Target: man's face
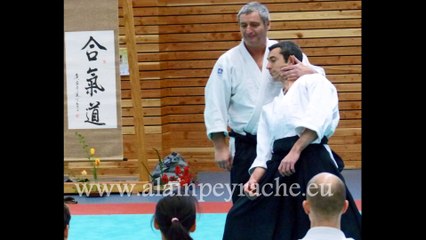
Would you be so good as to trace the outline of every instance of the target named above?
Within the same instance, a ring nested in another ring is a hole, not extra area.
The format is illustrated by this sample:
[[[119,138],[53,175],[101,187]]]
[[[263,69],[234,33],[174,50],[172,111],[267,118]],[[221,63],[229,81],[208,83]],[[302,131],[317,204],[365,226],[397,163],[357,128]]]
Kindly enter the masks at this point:
[[[283,55],[279,52],[282,50],[278,47],[270,51],[267,60],[268,58],[268,63],[266,67],[269,71],[274,80],[276,80],[277,81],[281,79],[280,73],[280,69],[283,67],[288,65],[289,64],[285,63]]]
[[[240,15],[239,21],[240,31],[247,47],[261,47],[266,46],[267,31],[269,30],[270,24],[266,26],[263,22],[258,12],[256,11],[249,14],[244,14]]]

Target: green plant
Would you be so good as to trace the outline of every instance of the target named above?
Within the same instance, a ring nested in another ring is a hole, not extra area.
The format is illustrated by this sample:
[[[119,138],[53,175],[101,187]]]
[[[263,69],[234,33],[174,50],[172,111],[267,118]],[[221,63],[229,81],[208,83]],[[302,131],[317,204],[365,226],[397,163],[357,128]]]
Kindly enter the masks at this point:
[[[155,152],[156,152],[159,163],[160,173],[160,185],[166,184],[168,182],[167,175],[164,174],[164,167],[165,167],[160,154],[158,150],[154,148]],[[154,180],[152,176],[151,177],[152,181]],[[165,175],[165,180],[164,178]]]
[[[86,141],[85,137],[81,134],[77,132],[75,132],[75,133],[79,140],[79,142],[81,145],[89,161],[92,165],[92,172],[94,181],[97,182],[98,178],[97,169],[99,167],[100,163],[100,159],[95,157],[96,150],[92,147],[88,147],[90,146],[86,143]],[[84,175],[86,174],[83,174],[86,171],[84,170],[83,169],[82,174]]]

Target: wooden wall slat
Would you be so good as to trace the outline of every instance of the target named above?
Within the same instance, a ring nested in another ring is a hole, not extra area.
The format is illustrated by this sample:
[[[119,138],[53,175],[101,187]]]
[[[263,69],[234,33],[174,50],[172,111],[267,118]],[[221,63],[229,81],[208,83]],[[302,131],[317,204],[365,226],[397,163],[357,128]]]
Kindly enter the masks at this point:
[[[173,114],[202,114],[204,110],[204,105],[174,105],[172,106],[163,106],[161,112],[162,110],[162,114],[168,114],[166,115]],[[359,116],[357,118],[361,119],[361,111],[359,111],[361,106],[360,102],[355,103],[351,102],[348,103],[342,102],[338,105],[342,107],[339,108],[340,112],[341,118],[349,119],[350,118],[355,118],[355,116]]]
[[[187,60],[181,60],[177,61],[165,61],[161,62],[161,66],[155,66],[155,68],[162,67],[160,68],[164,70],[177,69],[192,69],[196,68],[201,69],[207,69],[211,72],[211,69],[207,67],[214,65],[215,60],[195,60],[191,61]],[[310,62],[317,62],[323,65],[338,65],[361,64],[361,56],[328,56],[324,57],[309,57]],[[140,66],[140,71],[149,70],[153,70],[148,68],[148,66]]]
[[[361,74],[337,74],[331,75],[333,74],[327,74],[327,77],[331,82],[336,83],[346,83],[357,82],[361,82]]]
[[[138,44],[137,49],[139,53],[146,52],[150,53],[153,52],[159,52],[161,49],[161,52],[178,51],[199,51],[216,50],[220,50],[224,51],[233,47],[239,44],[241,40],[239,36],[238,36],[237,40],[231,41],[215,41],[213,45],[211,42],[198,42],[197,44],[184,42],[182,43],[159,43],[158,45],[150,44]],[[342,46],[361,46],[361,37],[347,37],[343,38],[331,37],[326,38],[306,39],[292,39],[302,47],[319,47]],[[137,42],[139,43],[143,40],[138,41],[139,37],[137,37]]]
[[[156,25],[160,26],[170,24],[209,24],[213,22],[218,23],[236,23],[236,14],[222,14],[209,14],[187,15],[180,15],[179,17],[173,16],[160,16],[151,17],[147,16],[139,17],[135,17],[135,25],[140,26],[151,26]],[[340,10],[338,11],[316,11],[308,12],[310,11],[298,12],[283,12],[277,13],[271,12],[270,14],[272,23],[275,21],[307,20],[319,20],[342,19],[361,19],[361,10]]]
[[[202,5],[195,5],[191,7],[186,6],[171,6],[164,8],[159,11],[156,7],[135,8],[134,13],[135,16],[145,16],[168,15],[188,15],[211,14],[236,14],[239,10],[241,6],[239,5],[217,5],[214,7]],[[340,2],[326,2],[316,3],[312,2],[294,3],[290,2],[285,4],[268,4],[269,12],[278,12],[276,11],[284,12],[316,10],[316,11],[325,10],[348,9],[360,9],[362,4],[358,1],[342,1]]]
[[[202,96],[180,96],[178,97],[171,96],[163,98],[163,106],[178,105],[204,105],[204,97]],[[340,99],[339,106],[340,110],[357,110],[361,109],[361,101],[357,100],[354,101],[352,97],[348,97],[350,98],[350,100],[346,100],[346,98],[344,98],[340,97]],[[342,92],[339,96],[344,96]]]
[[[201,68],[203,69],[166,69],[161,71],[154,71],[140,70],[145,75],[140,78],[150,80],[159,78],[161,73],[163,76],[163,78],[176,78],[207,77],[211,74],[211,69]],[[331,75],[348,73],[349,74],[361,74],[361,65],[346,65],[342,66],[338,65],[328,65],[324,64],[323,68],[325,69],[327,75],[329,74]],[[312,61],[310,60],[312,64],[321,66],[321,58],[312,57]]]
[[[158,37],[160,43],[194,42],[210,41],[214,41],[235,40],[240,38],[240,32],[211,32],[200,34],[201,33],[169,34],[162,34],[160,39],[158,35],[139,35],[137,38],[138,48],[145,46],[140,43],[154,43]],[[353,28],[336,28],[334,29],[317,29],[283,30],[279,30],[269,31],[268,36],[269,38],[278,40],[283,39],[313,38],[336,37],[357,37],[361,36],[361,29]],[[145,48],[145,51],[152,52],[150,51],[159,50],[150,44],[149,49]],[[123,42],[126,39],[122,39]]]
[[[274,31],[270,31],[267,36],[272,39],[285,39],[290,40],[298,38],[313,38],[336,37],[356,37],[361,36],[361,29],[351,28],[345,29],[324,29],[302,30],[294,30]]]
[[[361,110],[361,101],[349,101],[343,102],[345,101],[340,101],[339,104],[339,110],[343,111],[344,110]]]
[[[136,26],[135,29],[143,35],[156,35],[160,33],[164,34],[179,33],[195,33],[218,32],[231,32],[240,31],[236,22],[231,23],[214,23],[192,24],[183,24],[167,25],[163,25],[159,27],[155,26]],[[321,21],[315,20],[309,20],[275,21],[271,23],[274,30],[289,30],[312,29],[326,29],[333,28],[331,29],[346,28],[355,28],[359,26],[361,22],[361,19],[350,19],[338,20],[332,19],[334,20],[325,20]],[[124,30],[124,27],[120,27],[120,29]]]
[[[140,82],[142,91],[144,89],[160,89],[161,87],[161,82],[158,80],[144,80]],[[130,83],[128,80],[124,79],[122,81],[121,89],[124,90],[129,90],[130,88]]]
[[[326,74],[335,74],[354,73],[361,73],[361,65],[348,65],[346,66],[324,66],[324,68],[326,72]],[[318,64],[314,61],[312,61],[313,64]]]
[[[238,6],[237,9],[238,9],[243,5],[247,3],[247,1],[243,0],[210,0],[206,1],[200,0],[184,0],[186,1],[178,0],[160,0],[159,2],[158,0],[159,6],[194,6],[207,5],[215,7],[217,5],[225,5],[225,4]],[[277,3],[289,3],[298,2],[302,3],[315,2],[319,2],[330,1],[328,0],[263,0],[262,3],[268,6],[270,6],[270,4]],[[146,0],[142,2],[149,1],[150,0]],[[340,0],[343,1],[349,1],[347,0]]]
[[[150,53],[145,53],[142,55],[140,55],[138,59],[140,63],[147,62],[154,62],[159,63],[161,57],[161,61],[194,60],[200,60],[204,59],[215,60],[221,55],[223,54],[223,51],[203,50],[204,51],[192,52],[183,51],[179,52],[172,52]],[[302,50],[311,58],[317,56],[358,56],[361,50],[361,46],[338,46],[334,47],[302,47]]]
[[[201,77],[207,77],[211,74],[211,69],[176,69],[174,70],[164,70],[160,73],[163,75],[163,78],[184,78],[196,76]],[[334,66],[330,65],[328,66],[323,66],[327,74],[346,74],[344,73],[353,74],[361,74],[361,65],[356,65]],[[160,72],[154,71],[144,71],[143,74],[146,75],[141,78],[148,79],[156,79],[156,77],[159,77]],[[311,63],[317,65],[321,65],[315,61],[311,61]]]

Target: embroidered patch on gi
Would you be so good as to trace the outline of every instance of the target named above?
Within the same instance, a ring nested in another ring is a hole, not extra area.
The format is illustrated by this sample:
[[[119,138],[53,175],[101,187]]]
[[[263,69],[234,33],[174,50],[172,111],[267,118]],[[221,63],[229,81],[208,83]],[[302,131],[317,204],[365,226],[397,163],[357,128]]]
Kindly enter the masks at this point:
[[[222,68],[218,68],[217,73],[218,75],[222,75],[223,71],[223,69]]]

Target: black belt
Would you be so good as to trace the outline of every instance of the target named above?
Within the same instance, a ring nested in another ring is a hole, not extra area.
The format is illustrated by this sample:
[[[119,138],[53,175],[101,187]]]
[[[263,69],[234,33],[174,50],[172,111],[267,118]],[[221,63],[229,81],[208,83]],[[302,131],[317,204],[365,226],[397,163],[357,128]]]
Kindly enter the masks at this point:
[[[232,137],[233,137],[242,141],[256,145],[257,143],[257,135],[253,135],[249,133],[245,132],[246,134],[247,135],[243,135],[235,132],[236,131],[231,130],[229,133],[229,136]]]
[[[273,150],[275,153],[282,152],[286,152],[290,151],[290,150],[298,139],[299,139],[299,136],[293,136],[291,137],[287,137],[275,140],[273,144]],[[327,144],[328,142],[328,138],[325,136],[324,136],[319,144],[310,144],[306,149],[310,146],[314,145],[318,145]]]

